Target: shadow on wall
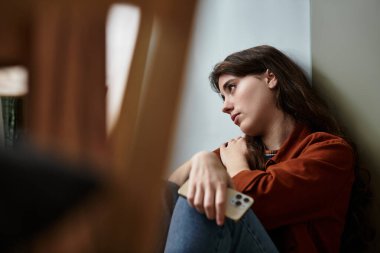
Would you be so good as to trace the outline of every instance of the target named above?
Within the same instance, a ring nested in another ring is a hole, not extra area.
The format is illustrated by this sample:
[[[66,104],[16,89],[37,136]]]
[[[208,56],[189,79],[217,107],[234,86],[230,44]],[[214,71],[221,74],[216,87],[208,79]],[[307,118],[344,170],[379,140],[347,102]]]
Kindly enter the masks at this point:
[[[369,252],[379,252],[380,244],[378,246],[380,226],[380,217],[377,215],[380,210],[380,184],[379,186],[380,178],[379,170],[380,168],[380,157],[376,154],[378,149],[373,147],[380,138],[380,133],[379,129],[372,126],[349,98],[343,94],[334,82],[329,79],[326,75],[314,67],[312,68],[313,85],[317,91],[328,104],[331,110],[343,128],[345,133],[357,146],[360,161],[363,167],[369,170],[371,174],[371,185],[373,192],[373,202],[371,210],[369,214],[377,232],[376,237],[368,251]]]

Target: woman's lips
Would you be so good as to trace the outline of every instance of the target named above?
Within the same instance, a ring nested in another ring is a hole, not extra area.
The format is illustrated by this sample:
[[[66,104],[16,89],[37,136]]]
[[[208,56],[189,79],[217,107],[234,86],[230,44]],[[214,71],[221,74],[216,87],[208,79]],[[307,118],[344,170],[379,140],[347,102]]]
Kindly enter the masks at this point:
[[[234,124],[238,125],[239,121],[238,120],[239,113],[231,115],[231,118],[234,123]]]

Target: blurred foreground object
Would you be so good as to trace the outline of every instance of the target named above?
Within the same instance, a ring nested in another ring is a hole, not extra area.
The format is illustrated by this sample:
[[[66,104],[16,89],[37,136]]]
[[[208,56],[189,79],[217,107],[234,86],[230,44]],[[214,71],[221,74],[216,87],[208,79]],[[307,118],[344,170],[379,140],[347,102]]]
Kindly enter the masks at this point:
[[[27,83],[27,70],[23,67],[19,66],[16,66],[12,67],[4,68],[0,69],[0,92],[1,96],[21,96],[26,95],[28,90]]]
[[[157,0],[123,1],[140,7],[141,17],[135,49],[118,119],[108,139],[106,133],[105,27],[108,11],[113,1],[68,0],[26,0],[22,1],[0,1],[0,66],[24,65],[28,72],[28,93],[25,99],[25,135],[38,149],[55,151],[69,161],[89,161],[105,177],[104,189],[89,202],[83,203],[77,208],[56,221],[54,226],[40,235],[28,248],[28,252],[70,253],[83,252],[154,252],[159,213],[158,204],[161,191],[161,179],[164,173],[170,148],[175,112],[182,81],[182,75],[196,1]]]
[[[12,151],[6,150],[0,150],[1,171],[0,172],[0,198],[2,202],[0,210],[0,253],[8,249],[33,238],[37,234],[51,226],[53,222],[64,215],[69,210],[83,201],[90,193],[99,188],[100,184],[99,179],[85,167],[75,168],[76,166],[44,154],[39,154],[30,149],[20,149]]]

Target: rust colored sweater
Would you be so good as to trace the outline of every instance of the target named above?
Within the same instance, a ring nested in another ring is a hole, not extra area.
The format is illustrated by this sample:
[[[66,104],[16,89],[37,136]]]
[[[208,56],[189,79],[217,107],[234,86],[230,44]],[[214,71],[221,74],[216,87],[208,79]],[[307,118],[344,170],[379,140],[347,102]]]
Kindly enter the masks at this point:
[[[237,190],[253,197],[255,202],[252,208],[267,230],[281,252],[313,253],[317,252],[330,253],[335,253],[339,252],[341,237],[345,222],[345,218],[354,177],[354,156],[351,146],[342,138],[323,132],[312,133],[308,128],[302,125],[297,125],[294,131],[275,156],[266,162],[265,171],[259,170],[242,171],[233,177],[233,181]]]

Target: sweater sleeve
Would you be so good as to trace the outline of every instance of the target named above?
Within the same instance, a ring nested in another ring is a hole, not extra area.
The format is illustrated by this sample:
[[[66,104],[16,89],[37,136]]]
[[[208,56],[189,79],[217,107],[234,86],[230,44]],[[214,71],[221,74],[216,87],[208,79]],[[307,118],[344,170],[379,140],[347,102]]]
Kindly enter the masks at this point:
[[[343,217],[348,201],[354,176],[353,168],[354,166],[354,156],[351,148],[347,143],[342,140],[330,140],[313,144],[305,148],[299,156],[276,164],[270,165],[266,171],[254,170],[241,172],[233,177],[233,181],[237,190],[253,197],[255,202],[252,208],[263,224],[268,230],[291,223],[295,223],[331,215],[337,213],[336,217]]]

